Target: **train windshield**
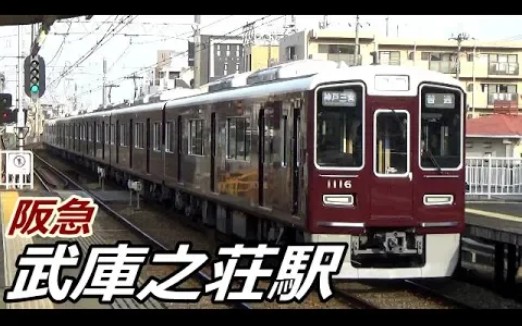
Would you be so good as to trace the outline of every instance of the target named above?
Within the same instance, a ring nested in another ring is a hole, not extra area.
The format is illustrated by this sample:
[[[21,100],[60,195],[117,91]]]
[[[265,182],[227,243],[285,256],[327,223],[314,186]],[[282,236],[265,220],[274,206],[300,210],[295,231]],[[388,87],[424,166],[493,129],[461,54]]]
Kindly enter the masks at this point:
[[[316,161],[319,166],[326,167],[358,168],[362,166],[363,158],[363,148],[362,144],[363,130],[363,95],[361,86],[345,86],[320,89],[317,94],[316,141]]]
[[[423,87],[421,94],[421,141],[420,145],[421,159],[421,168],[435,169],[456,168],[461,164],[462,139],[462,109],[461,94],[459,91],[442,88],[432,87]]]

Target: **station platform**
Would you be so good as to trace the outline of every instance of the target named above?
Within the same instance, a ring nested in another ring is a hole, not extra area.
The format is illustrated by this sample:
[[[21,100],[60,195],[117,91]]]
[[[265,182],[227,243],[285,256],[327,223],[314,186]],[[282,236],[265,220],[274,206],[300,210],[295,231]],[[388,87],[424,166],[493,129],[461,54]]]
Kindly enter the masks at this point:
[[[466,235],[472,237],[478,237],[486,240],[502,242],[507,244],[522,245],[522,202],[493,203],[470,203],[466,205]]]
[[[493,245],[494,275],[495,282],[499,288],[512,288],[516,283],[516,279],[519,272],[520,262],[522,255],[520,248],[522,241],[522,202],[513,201],[505,202],[493,202],[471,202],[466,204],[466,228],[464,237],[477,240],[484,241]]]
[[[16,263],[17,259],[23,252],[26,246],[32,244],[53,244],[57,241],[77,241],[80,245],[83,259],[89,247],[94,244],[100,244],[115,243],[115,238],[111,239],[103,232],[107,225],[112,225],[109,227],[114,233],[116,224],[109,224],[108,220],[117,223],[99,210],[94,223],[93,234],[88,237],[79,237],[74,239],[43,237],[38,236],[9,238],[5,236],[10,219],[19,197],[42,197],[57,196],[65,199],[74,194],[84,198],[89,196],[85,193],[74,191],[58,191],[52,194],[42,190],[24,191],[14,191],[0,191],[0,274],[0,309],[166,309],[165,305],[153,299],[149,300],[142,304],[131,298],[118,298],[109,304],[101,304],[97,298],[82,298],[76,303],[69,301],[62,303],[56,303],[48,299],[31,300],[12,303],[4,303],[4,293],[6,289],[11,288],[17,272]],[[71,276],[78,280],[80,275],[80,269],[67,269],[62,276]],[[118,196],[106,192],[106,198],[120,201],[128,198],[124,191]],[[80,260],[80,266],[85,265],[85,259]],[[138,284],[142,283],[141,277]]]

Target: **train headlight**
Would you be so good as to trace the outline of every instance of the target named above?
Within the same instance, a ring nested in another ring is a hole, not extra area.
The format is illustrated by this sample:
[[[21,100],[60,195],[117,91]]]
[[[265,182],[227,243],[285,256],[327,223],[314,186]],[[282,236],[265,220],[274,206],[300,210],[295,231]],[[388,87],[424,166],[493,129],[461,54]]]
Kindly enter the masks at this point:
[[[331,206],[338,206],[349,207],[354,206],[354,197],[353,195],[339,194],[331,194],[327,195],[323,195],[323,204]]]
[[[453,195],[445,194],[428,194],[424,195],[423,200],[424,205],[429,206],[433,206],[452,205],[454,202],[454,197]]]

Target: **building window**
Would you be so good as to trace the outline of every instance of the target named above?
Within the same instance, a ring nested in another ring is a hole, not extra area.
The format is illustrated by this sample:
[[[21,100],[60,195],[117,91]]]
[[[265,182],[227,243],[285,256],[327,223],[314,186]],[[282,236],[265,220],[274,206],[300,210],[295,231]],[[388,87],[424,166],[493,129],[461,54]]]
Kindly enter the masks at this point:
[[[203,155],[203,120],[190,120],[189,123],[189,145],[188,143],[189,154],[196,155]]]
[[[415,60],[415,51],[409,51],[408,54],[408,60],[412,60],[411,61]]]
[[[422,52],[421,59],[429,62],[429,69],[435,71],[448,74],[452,74],[456,73],[456,54],[451,52]]]
[[[226,47],[226,57],[229,57],[230,55],[230,44],[227,44]]]
[[[329,44],[319,44],[318,52],[322,54],[326,54],[328,60],[339,62],[343,61],[344,62],[349,65],[353,65],[357,63],[355,56],[355,45]],[[361,57],[359,54],[359,63]]]
[[[236,57],[240,57],[240,45],[237,45],[236,50]]]
[[[488,59],[489,59],[488,68],[488,73],[491,75],[518,75],[519,73],[517,54],[489,54]]]
[[[297,60],[296,50],[295,46],[290,46],[286,48],[286,60],[288,61]],[[321,45],[320,48],[321,50]]]
[[[217,45],[216,48],[216,54],[219,58],[221,55],[221,50],[220,45]]]
[[[161,124],[157,122],[153,124],[153,150],[156,151],[161,151]]]
[[[165,151],[168,152],[173,153],[174,151],[173,145],[174,143],[174,133],[173,122],[166,122],[165,135],[166,135],[165,140]]]
[[[474,83],[469,83],[467,86],[467,91],[469,92],[473,92],[473,87],[474,89],[473,84]]]
[[[227,159],[234,160],[249,161],[250,143],[250,133],[249,135],[250,124],[249,119],[245,118],[228,118],[227,121],[227,127],[226,131],[227,135]]]
[[[134,137],[135,139],[134,144],[135,142],[134,147],[138,149],[144,149],[145,147],[144,128],[144,124],[142,123],[136,123],[135,126],[135,130]]]
[[[518,101],[517,96],[517,85],[499,84],[487,84],[488,92],[488,105],[494,105],[496,101]]]
[[[226,62],[224,65],[224,71],[223,75],[226,76],[228,75],[228,65]]]
[[[379,59],[381,64],[390,65],[400,65],[400,52],[398,51],[380,51],[379,54]]]
[[[239,71],[240,64],[238,63],[236,63],[236,72],[240,72]]]

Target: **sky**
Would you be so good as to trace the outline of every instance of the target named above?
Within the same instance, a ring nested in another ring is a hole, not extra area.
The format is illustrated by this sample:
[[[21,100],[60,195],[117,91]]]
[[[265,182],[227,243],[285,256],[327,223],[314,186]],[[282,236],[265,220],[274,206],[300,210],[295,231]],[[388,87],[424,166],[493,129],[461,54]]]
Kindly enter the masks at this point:
[[[144,73],[146,67],[156,64],[156,50],[173,50],[181,53],[178,59],[185,60],[188,41],[192,41],[194,16],[190,15],[151,16],[147,15],[130,16],[124,15],[97,15],[87,22],[84,17],[60,21],[54,24],[40,51],[46,62],[47,72],[47,88],[43,102],[60,102],[71,101],[75,94],[81,109],[95,109],[102,101],[103,59],[105,59],[109,70],[106,77],[108,83],[115,82],[119,87],[112,90],[112,100],[116,103],[133,98],[134,88],[132,80],[121,78],[135,72]],[[396,36],[420,39],[446,39],[463,31],[479,40],[522,40],[522,16],[383,16],[360,15],[359,19],[365,30],[381,35],[385,35],[387,17],[389,36]],[[242,27],[249,22],[256,21],[256,33],[282,33],[284,24],[290,22],[290,15],[201,15],[201,34],[213,34],[242,35]],[[6,75],[6,91],[16,96],[18,41],[18,27],[14,26],[0,27],[0,71]],[[324,17],[320,15],[295,15],[297,30],[317,27]],[[352,29],[356,19],[356,15],[329,15],[328,20],[332,27]],[[23,56],[27,55],[31,44],[29,26],[21,26],[21,51]],[[80,60],[84,61],[72,69],[68,68]]]

